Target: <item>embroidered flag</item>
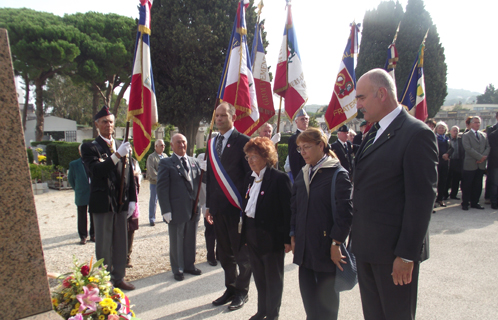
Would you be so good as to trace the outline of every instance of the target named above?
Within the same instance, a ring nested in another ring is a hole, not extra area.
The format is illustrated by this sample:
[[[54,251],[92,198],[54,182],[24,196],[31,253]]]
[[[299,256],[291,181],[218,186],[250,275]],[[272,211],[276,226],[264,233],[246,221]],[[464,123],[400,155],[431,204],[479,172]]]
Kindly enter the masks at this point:
[[[325,120],[330,131],[333,131],[356,116],[357,112],[355,93],[356,83],[355,69],[356,59],[358,52],[358,34],[360,25],[353,22],[351,25],[350,34],[340,65],[333,91],[332,97],[325,115]]]
[[[395,70],[397,63],[399,59],[397,50],[395,44],[399,30],[400,23],[399,22],[394,38],[392,42],[389,46],[387,52],[387,57],[384,68],[391,76],[395,82]]]
[[[292,18],[290,0],[287,3],[287,21],[284,29],[283,40],[279,55],[276,71],[273,92],[277,94],[285,99],[285,111],[289,119],[293,120],[298,111],[306,104],[308,97],[303,71],[302,62],[299,51],[296,33]]]
[[[142,159],[150,148],[151,136],[151,132],[158,124],[158,118],[157,107],[150,54],[150,37],[151,33],[150,26],[150,11],[153,0],[140,0],[140,15],[135,50],[130,95],[129,107],[127,116],[128,120],[133,120],[133,142],[135,154],[138,161]]]
[[[425,43],[429,30],[428,30],[419,48],[419,51],[417,57],[409,75],[400,103],[408,110],[411,115],[422,121],[426,120],[428,116],[427,105],[425,93],[425,84],[424,79],[423,66]]]
[[[252,73],[253,73],[254,80],[257,98],[257,102],[259,111],[259,120],[252,130],[247,135],[251,135],[260,127],[270,119],[275,113],[273,102],[272,92],[269,74],[262,40],[261,31],[262,24],[256,24],[255,33],[252,50],[251,59],[253,67]]]
[[[259,114],[256,93],[247,43],[247,30],[245,20],[245,11],[249,4],[249,0],[241,0],[238,5],[237,14],[235,20],[227,56],[220,84],[218,97],[222,100],[231,103],[236,109],[236,120],[234,124],[235,128],[240,132],[247,134],[253,130],[259,118]]]

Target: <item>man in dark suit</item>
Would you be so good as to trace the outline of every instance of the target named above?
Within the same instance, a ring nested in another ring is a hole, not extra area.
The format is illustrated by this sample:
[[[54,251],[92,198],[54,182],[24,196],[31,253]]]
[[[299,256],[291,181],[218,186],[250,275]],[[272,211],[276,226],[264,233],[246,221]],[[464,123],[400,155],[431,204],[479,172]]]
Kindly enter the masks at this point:
[[[470,201],[470,208],[481,209],[485,208],[478,203],[482,192],[482,183],[484,172],[486,168],[487,157],[490,151],[487,135],[481,131],[479,131],[481,121],[480,117],[474,116],[470,123],[470,130],[462,135],[462,144],[465,151],[462,178],[462,210],[468,210]]]
[[[416,310],[419,267],[420,262],[428,258],[428,228],[436,193],[438,152],[435,135],[424,123],[409,115],[397,101],[395,83],[388,73],[381,69],[374,69],[363,75],[357,83],[356,94],[358,110],[362,111],[367,121],[375,123],[363,141],[356,156],[354,179],[352,243],[357,262],[359,284],[364,316],[368,320],[397,319],[395,320],[414,319]]]
[[[70,162],[69,166],[68,181],[75,193],[75,203],[77,207],[78,223],[78,233],[80,237],[80,244],[84,245],[87,241],[88,232],[87,221],[87,216],[90,193],[90,185],[89,174],[81,158],[78,159]],[[89,232],[90,236],[90,241],[95,242],[95,238],[93,217],[90,213],[90,228]],[[81,143],[78,148],[80,156],[81,157]]]
[[[353,151],[355,155],[357,151],[357,150],[361,144],[364,136],[366,133],[364,132],[366,127],[367,127],[367,120],[366,122],[365,120],[360,123],[360,133],[355,136],[352,143],[353,145]]]
[[[188,273],[194,275],[200,275],[201,271],[194,266],[196,254],[196,241],[197,227],[199,219],[199,210],[193,211],[193,207],[197,194],[201,170],[196,159],[186,155],[187,145],[187,139],[181,134],[175,134],[171,140],[171,146],[174,153],[171,157],[161,159],[158,166],[157,185],[157,193],[164,221],[168,224],[169,237],[170,241],[170,261],[175,280],[180,281],[184,280],[184,273]],[[191,218],[194,213],[195,217]]]
[[[308,128],[309,120],[309,116],[303,108],[296,114],[295,121],[297,125],[297,130],[295,134],[291,136],[288,140],[288,151],[289,161],[293,178],[295,179],[302,168],[306,163],[303,158],[301,154],[297,152],[297,146],[296,141],[297,137],[300,133]]]
[[[352,175],[353,171],[353,150],[351,142],[347,140],[349,130],[346,125],[342,125],[338,130],[337,134],[338,140],[331,145],[332,149],[337,156],[340,161],[341,165]]]
[[[459,133],[459,126],[453,126],[450,131],[450,147],[448,151],[448,155],[450,160],[449,166],[449,170],[447,184],[447,191],[451,186],[451,191],[448,198],[452,199],[461,200],[457,196],[460,186],[463,168],[463,162],[465,154],[462,142],[462,134]]]
[[[207,195],[206,200],[206,218],[209,223],[214,224],[217,242],[217,254],[222,267],[225,273],[225,282],[226,290],[222,296],[213,301],[213,305],[222,305],[232,301],[228,309],[233,310],[240,309],[248,299],[248,292],[251,273],[251,268],[246,245],[240,248],[240,240],[239,223],[241,219],[241,209],[232,204],[224,190],[230,189],[230,185],[233,186],[232,191],[240,194],[244,188],[243,184],[246,173],[250,172],[250,168],[245,158],[243,149],[249,138],[236,130],[232,125],[236,118],[235,109],[231,104],[223,102],[216,108],[215,115],[216,125],[220,133],[213,142],[215,142],[215,150],[210,150],[219,156],[220,162],[212,158],[210,153],[208,159],[207,167],[206,184]],[[215,164],[221,165],[232,183],[229,185],[216,178],[222,174],[216,170]],[[237,265],[240,270],[237,274]]]
[[[124,281],[125,269],[127,262],[127,218],[133,214],[137,200],[133,172],[130,167],[128,157],[132,148],[129,142],[122,143],[114,139],[112,135],[114,131],[114,116],[105,105],[95,116],[95,123],[99,131],[99,136],[91,143],[86,143],[82,145],[83,162],[88,165],[91,178],[91,190],[89,204],[89,210],[93,217],[95,225],[95,240],[96,256],[99,260],[103,258],[111,275],[111,280],[115,287],[126,290],[134,290],[135,286]],[[122,161],[126,161],[122,199],[119,198],[123,165]]]

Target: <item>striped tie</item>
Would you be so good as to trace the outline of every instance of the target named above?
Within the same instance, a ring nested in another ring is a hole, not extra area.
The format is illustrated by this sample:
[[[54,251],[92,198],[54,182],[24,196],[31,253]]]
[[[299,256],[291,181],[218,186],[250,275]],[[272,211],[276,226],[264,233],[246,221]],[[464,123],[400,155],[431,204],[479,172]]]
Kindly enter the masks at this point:
[[[377,123],[375,123],[369,132],[367,136],[367,142],[366,142],[362,151],[362,156],[368,148],[373,144],[378,130],[380,127],[381,126]]]

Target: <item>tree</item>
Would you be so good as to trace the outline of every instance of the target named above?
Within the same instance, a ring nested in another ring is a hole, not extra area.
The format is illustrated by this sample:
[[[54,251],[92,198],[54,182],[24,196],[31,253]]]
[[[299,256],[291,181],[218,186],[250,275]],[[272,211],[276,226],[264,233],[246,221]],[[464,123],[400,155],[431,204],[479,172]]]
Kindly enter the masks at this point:
[[[409,0],[406,9],[406,11],[402,19],[396,45],[399,55],[400,60],[396,69],[396,79],[398,98],[400,99],[410,72],[417,55],[419,47],[428,29],[429,30],[424,53],[424,74],[428,114],[429,117],[434,117],[444,102],[447,92],[447,67],[445,60],[444,49],[440,41],[436,26],[433,23],[429,13],[425,10],[423,0]]]
[[[81,45],[81,53],[77,59],[77,71],[73,76],[75,83],[87,83],[93,95],[92,108],[92,114],[97,114],[100,98],[112,109],[114,114],[118,116],[120,103],[124,93],[130,85],[137,25],[136,21],[130,18],[113,14],[105,14],[93,12],[64,15],[64,22],[74,26],[85,35]],[[122,86],[113,107],[111,104],[114,89],[121,85]],[[98,135],[93,121],[94,137]]]
[[[493,85],[494,84],[489,84],[486,88],[484,94],[477,96],[477,104],[498,104],[498,92]]]
[[[430,29],[426,42],[424,61],[424,75],[429,117],[433,117],[439,110],[443,103],[447,93],[446,76],[447,67],[445,62],[444,49],[440,42],[436,27],[433,23],[429,13],[425,10],[423,0],[409,0],[404,14],[399,2],[381,2],[376,10],[366,12],[363,23],[362,37],[356,72],[357,80],[370,69],[377,68],[383,68],[387,57],[387,49],[394,37],[398,25],[401,20],[400,28],[396,43],[399,59],[395,73],[398,98],[400,101],[410,71],[417,56],[419,47],[428,29]]]
[[[231,0],[215,0],[211,1],[199,0],[180,1],[172,0],[155,0],[151,12],[151,54],[159,116],[159,122],[175,124],[190,142],[187,153],[192,155],[196,134],[201,120],[210,121],[216,102],[216,95],[226,55],[238,2]],[[252,41],[256,16],[252,0],[246,14],[246,21],[249,45]]]
[[[28,82],[33,81],[35,85],[37,123],[36,124],[36,140],[41,141],[43,137],[44,121],[43,87],[47,80],[58,74],[63,74],[74,68],[73,62],[80,52],[78,45],[81,39],[81,33],[75,28],[63,23],[62,18],[46,12],[39,12],[29,9],[17,9],[5,8],[0,10],[0,27],[8,29],[12,55],[14,63],[14,69]]]

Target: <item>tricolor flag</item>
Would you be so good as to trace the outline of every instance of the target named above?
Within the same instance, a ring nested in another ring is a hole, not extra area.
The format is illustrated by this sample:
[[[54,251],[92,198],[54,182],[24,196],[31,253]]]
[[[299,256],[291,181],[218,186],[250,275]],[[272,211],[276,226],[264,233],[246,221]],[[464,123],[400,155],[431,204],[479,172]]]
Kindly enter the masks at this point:
[[[332,97],[325,115],[325,120],[330,131],[333,131],[356,116],[357,112],[355,93],[356,83],[355,69],[356,59],[358,52],[358,39],[359,25],[353,22],[351,25],[350,35],[342,58],[334,87],[334,91]]]
[[[259,118],[259,114],[254,81],[251,69],[251,62],[249,59],[249,52],[247,44],[247,30],[245,20],[245,11],[249,4],[249,0],[241,0],[238,5],[237,14],[235,20],[227,56],[220,84],[218,97],[222,100],[231,103],[236,109],[236,120],[234,124],[235,128],[240,132],[245,134],[249,134],[254,131]]]
[[[271,118],[275,113],[273,102],[272,92],[269,74],[261,34],[261,24],[257,23],[254,35],[253,47],[252,51],[251,60],[253,63],[253,74],[257,98],[259,113],[259,120],[253,130],[247,135],[250,135]]]
[[[292,17],[290,1],[287,2],[287,19],[284,31],[282,44],[279,55],[276,71],[273,92],[277,94],[285,99],[285,111],[289,119],[293,120],[298,111],[306,104],[308,97],[303,71],[301,58],[298,47],[297,39]]]
[[[397,50],[395,44],[399,30],[400,23],[399,25],[398,23],[398,29],[397,27],[396,33],[392,42],[389,46],[387,52],[387,57],[384,68],[391,76],[395,81],[395,70],[397,63],[399,59]]]
[[[158,126],[158,116],[150,54],[150,11],[153,0],[140,0],[140,15],[135,49],[128,114],[127,118],[133,120],[133,143],[136,157],[139,162],[142,159],[150,148],[151,137],[151,133],[154,127]]]
[[[410,114],[422,121],[426,120],[428,116],[427,105],[425,93],[425,87],[423,69],[425,42],[429,31],[428,30],[419,48],[419,51],[417,57],[409,75],[409,77],[404,89],[401,101],[400,102],[404,107],[408,109]]]

